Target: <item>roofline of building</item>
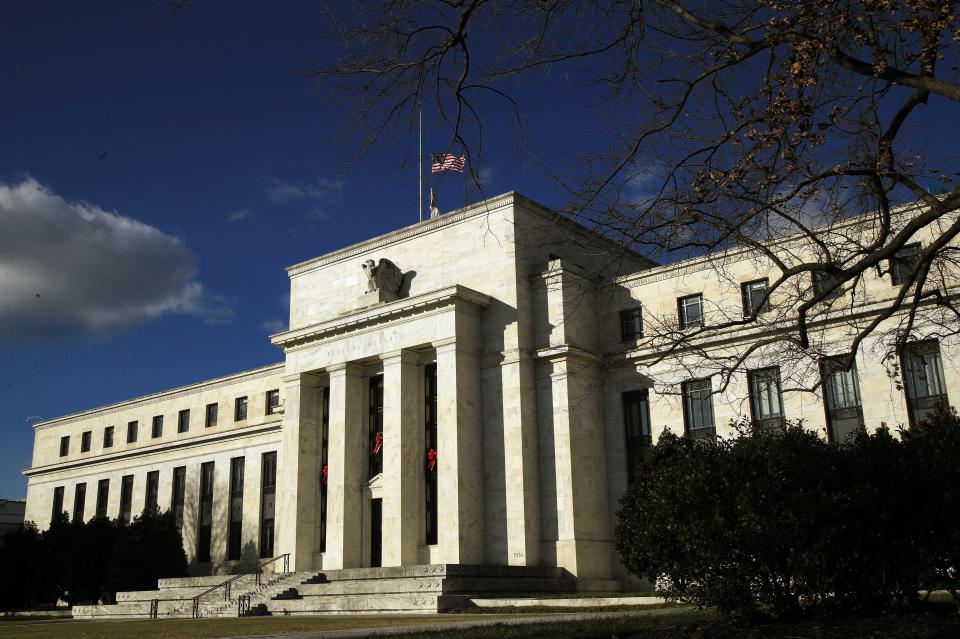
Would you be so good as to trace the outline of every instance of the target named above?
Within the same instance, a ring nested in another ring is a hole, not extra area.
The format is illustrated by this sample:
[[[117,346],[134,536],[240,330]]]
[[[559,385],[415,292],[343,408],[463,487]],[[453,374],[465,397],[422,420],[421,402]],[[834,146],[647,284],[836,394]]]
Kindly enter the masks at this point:
[[[131,399],[39,422],[33,424],[34,430],[42,430],[98,415],[110,414],[137,407],[140,404],[153,402],[162,399],[168,399],[217,387],[268,376],[277,372],[282,372],[285,366],[284,362],[272,364],[186,385]]]
[[[352,257],[358,254],[399,242],[481,215],[488,215],[511,205],[521,205],[527,211],[538,215],[548,222],[591,234],[606,248],[628,254],[636,261],[655,266],[656,262],[600,234],[575,220],[515,191],[510,191],[433,218],[377,236],[287,267],[288,276],[294,277]]]

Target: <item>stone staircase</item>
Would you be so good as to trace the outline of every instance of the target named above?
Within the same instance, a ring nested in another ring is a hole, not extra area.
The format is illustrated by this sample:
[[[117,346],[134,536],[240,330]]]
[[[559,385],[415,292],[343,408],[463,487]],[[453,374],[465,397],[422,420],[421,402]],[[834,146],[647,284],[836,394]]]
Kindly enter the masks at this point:
[[[263,574],[258,588],[254,575],[244,575],[231,583],[230,597],[225,599],[222,587],[201,598],[198,612],[200,617],[237,617],[240,610],[239,601],[244,596],[247,614],[298,615],[359,614],[430,614],[471,605],[472,597],[519,596],[548,593],[574,593],[577,588],[576,578],[560,568],[511,566],[474,566],[454,564],[433,564],[409,566]],[[193,617],[193,597],[224,582],[228,576],[161,579],[156,590],[118,593],[115,605],[73,606],[73,616],[80,618],[149,618],[153,606],[157,618]]]

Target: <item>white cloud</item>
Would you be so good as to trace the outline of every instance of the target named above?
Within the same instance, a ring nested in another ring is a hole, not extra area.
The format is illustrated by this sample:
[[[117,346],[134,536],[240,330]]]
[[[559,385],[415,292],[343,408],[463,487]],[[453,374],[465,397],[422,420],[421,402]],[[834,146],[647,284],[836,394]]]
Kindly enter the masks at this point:
[[[230,213],[227,217],[227,220],[232,223],[235,222],[252,217],[253,217],[253,213],[247,209],[240,209]]]
[[[296,201],[327,201],[338,198],[342,194],[343,186],[341,182],[320,177],[312,182],[295,182],[282,180],[272,177],[265,177],[260,179],[264,186],[267,197],[274,202],[281,203]]]
[[[196,280],[195,256],[179,240],[151,226],[83,202],[67,202],[31,178],[12,185],[0,183],[0,236],[3,248],[0,252],[0,341],[15,341],[79,335],[101,337],[169,313],[195,314],[210,324],[230,321],[234,312],[223,298],[207,299],[201,283]]]
[[[261,328],[271,335],[282,332],[287,330],[288,326],[286,321],[279,319],[268,319],[261,324]]]

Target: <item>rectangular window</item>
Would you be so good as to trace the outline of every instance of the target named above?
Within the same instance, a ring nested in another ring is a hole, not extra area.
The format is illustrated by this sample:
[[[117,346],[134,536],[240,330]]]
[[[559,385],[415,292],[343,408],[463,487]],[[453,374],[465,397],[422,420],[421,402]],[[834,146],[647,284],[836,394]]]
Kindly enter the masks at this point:
[[[261,471],[261,507],[260,530],[260,557],[265,558],[272,557],[274,553],[274,531],[275,509],[276,477],[276,452],[263,453]]]
[[[205,428],[213,427],[217,425],[218,417],[218,403],[211,403],[206,406],[205,419]]]
[[[73,510],[73,521],[80,522],[84,519],[86,483],[80,483],[75,486],[75,494]]]
[[[908,281],[910,273],[919,260],[922,246],[918,243],[905,246],[896,252],[894,257],[890,262],[890,272],[892,285],[899,286]]]
[[[62,436],[60,439],[59,457],[64,457],[68,455],[69,451],[69,444],[70,436]]]
[[[247,419],[247,405],[248,405],[246,396],[242,396],[235,399],[235,421],[242,421]]]
[[[138,436],[138,421],[130,421],[127,426],[127,443],[136,443]]]
[[[678,312],[679,324],[681,329],[703,326],[703,315],[702,294],[698,294],[678,298]]]
[[[326,552],[327,515],[328,477],[329,415],[330,387],[326,386],[323,390],[322,399],[321,434],[321,444],[320,448],[321,458],[320,490],[319,525],[319,552]]]
[[[185,465],[173,468],[171,504],[171,510],[173,511],[177,528],[182,531],[185,499],[186,469]]]
[[[822,271],[811,271],[811,275],[814,295],[818,295],[829,290],[830,292],[825,295],[824,300],[830,300],[835,299],[841,296],[843,292],[840,284],[835,282],[834,277]]]
[[[145,509],[151,511],[159,511],[158,497],[159,485],[159,471],[151,471],[147,473],[146,480],[145,503]]]
[[[372,478],[382,472],[383,394],[383,374],[370,377],[369,386],[368,405],[369,409],[368,430],[368,478]]]
[[[769,298],[766,298],[769,286],[767,277],[762,279],[744,283],[741,286],[743,310],[744,318],[768,312],[770,308]]]
[[[905,391],[907,400],[910,425],[918,423],[934,412],[939,403],[948,403],[948,399],[938,341],[933,339],[906,344],[901,353],[901,359]]]
[[[714,441],[716,434],[712,404],[712,384],[710,378],[705,379],[688,381],[682,384],[683,406],[686,436],[694,440]]]
[[[196,557],[198,562],[209,562],[211,558],[212,521],[214,476],[214,462],[206,462],[201,465],[199,504],[199,515],[197,535],[197,550]]]
[[[265,399],[265,414],[270,415],[274,414],[278,411],[280,403],[279,390],[275,389],[273,390],[267,391]]]
[[[625,342],[629,341],[633,341],[643,336],[642,311],[638,306],[638,308],[628,309],[620,311],[621,340]]]
[[[189,431],[190,413],[190,409],[184,409],[179,411],[178,416],[178,433],[184,433]]]
[[[437,388],[437,367],[435,363],[424,366],[424,429],[426,449],[426,470],[425,474],[426,486],[426,517],[425,526],[426,536],[425,543],[429,545],[438,544],[438,486],[437,481],[438,471],[436,465],[438,459],[437,452],[437,435],[438,431],[437,418],[438,397]]]
[[[151,434],[152,438],[158,438],[162,436],[163,428],[163,415],[154,416],[152,420],[152,425]]]
[[[51,515],[51,523],[57,520],[63,512],[64,486],[58,486],[60,487],[55,487],[53,495],[53,501]]]
[[[632,484],[638,474],[643,459],[646,455],[652,443],[649,411],[648,390],[644,389],[627,392],[622,394],[626,451],[627,473],[628,483]]]
[[[821,378],[823,383],[824,402],[828,429],[828,438],[831,443],[841,444],[847,443],[860,431],[865,429],[856,369],[852,364],[849,370],[845,370],[842,364],[845,357],[830,357],[823,359],[820,363]]]
[[[748,386],[751,410],[751,416],[755,424],[763,428],[782,426],[784,422],[779,366],[748,371]]]
[[[109,479],[102,479],[98,481],[97,496],[95,516],[98,518],[106,518],[107,516],[109,489]]]
[[[228,529],[228,560],[237,560],[241,558],[243,493],[245,459],[241,457],[231,459],[230,476],[230,505]]]
[[[84,431],[81,436],[81,452],[89,452],[91,445],[92,431]]]
[[[105,427],[103,437],[103,448],[112,448],[114,441],[114,426]]]
[[[122,476],[120,504],[120,513],[119,517],[122,524],[130,524],[132,507],[133,475]]]

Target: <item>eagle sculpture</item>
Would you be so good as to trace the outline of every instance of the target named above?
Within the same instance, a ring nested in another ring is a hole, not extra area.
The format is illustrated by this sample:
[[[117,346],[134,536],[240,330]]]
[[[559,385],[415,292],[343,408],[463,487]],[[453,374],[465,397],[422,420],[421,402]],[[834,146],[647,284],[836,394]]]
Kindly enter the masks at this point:
[[[379,290],[397,296],[403,280],[403,275],[400,269],[391,261],[385,258],[381,258],[378,264],[371,259],[367,260],[361,265],[367,277],[368,292]]]

